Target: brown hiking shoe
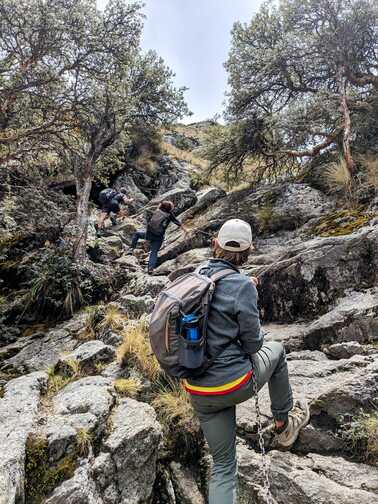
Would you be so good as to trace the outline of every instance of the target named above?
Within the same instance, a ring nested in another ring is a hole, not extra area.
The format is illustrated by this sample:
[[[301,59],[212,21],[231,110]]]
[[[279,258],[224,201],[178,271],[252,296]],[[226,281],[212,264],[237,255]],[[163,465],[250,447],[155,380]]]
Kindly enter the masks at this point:
[[[298,437],[300,430],[307,425],[310,419],[310,413],[307,401],[301,400],[302,401],[297,401],[293,408],[288,415],[288,421],[283,431],[276,434],[273,441],[273,447],[278,448],[288,449],[294,444]]]

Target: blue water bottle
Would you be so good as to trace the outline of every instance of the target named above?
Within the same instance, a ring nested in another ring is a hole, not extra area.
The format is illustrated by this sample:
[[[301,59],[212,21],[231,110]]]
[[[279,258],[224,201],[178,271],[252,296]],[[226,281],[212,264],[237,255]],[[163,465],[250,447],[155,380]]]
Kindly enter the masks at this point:
[[[194,342],[200,340],[199,320],[197,316],[193,314],[189,314],[183,316],[181,320],[184,331],[184,336],[187,341]]]

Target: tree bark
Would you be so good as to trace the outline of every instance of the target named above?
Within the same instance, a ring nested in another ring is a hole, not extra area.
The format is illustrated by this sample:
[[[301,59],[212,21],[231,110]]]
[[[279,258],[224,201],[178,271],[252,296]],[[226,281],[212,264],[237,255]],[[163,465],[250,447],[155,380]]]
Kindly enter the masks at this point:
[[[347,101],[346,89],[347,85],[347,80],[344,76],[344,71],[339,74],[340,101],[340,108],[343,115],[344,128],[343,137],[343,153],[346,165],[350,174],[352,175],[355,169],[355,163],[353,159],[350,146],[352,133],[351,132],[351,121],[350,112]]]
[[[292,157],[314,157],[320,153],[324,149],[329,146],[336,141],[337,138],[340,134],[342,130],[337,128],[335,131],[327,136],[324,141],[310,148],[301,151],[295,150],[286,150],[281,152],[286,155]]]
[[[76,262],[85,261],[87,257],[86,249],[89,215],[89,200],[92,184],[93,163],[92,160],[86,160],[82,173],[76,175],[77,205],[77,223],[78,233],[74,248],[74,258]]]

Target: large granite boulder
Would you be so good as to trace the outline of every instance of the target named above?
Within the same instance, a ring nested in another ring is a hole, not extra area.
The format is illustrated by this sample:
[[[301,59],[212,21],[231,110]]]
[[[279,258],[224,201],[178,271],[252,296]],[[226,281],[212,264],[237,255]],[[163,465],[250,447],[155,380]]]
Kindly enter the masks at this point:
[[[0,370],[7,372],[26,373],[41,370],[46,370],[56,364],[64,352],[69,352],[75,349],[81,343],[76,338],[78,334],[82,329],[85,323],[85,314],[81,313],[70,320],[62,323],[51,329],[46,332],[42,332],[38,331],[32,335],[20,338],[16,342],[0,348]]]
[[[106,427],[106,421],[115,403],[115,394],[111,379],[98,376],[93,376],[80,379],[69,384],[65,387],[52,399],[51,410],[40,431],[43,438],[47,440],[48,446],[49,459],[53,462],[60,460],[63,456],[69,453],[74,453],[77,447],[78,433],[85,431],[93,442],[100,439]]]
[[[178,232],[173,232],[168,235],[168,239],[161,255],[163,261],[175,258],[180,254],[189,250],[209,245],[212,234],[215,234],[226,220],[237,217],[246,221],[251,224],[254,235],[265,235],[276,231],[281,233],[296,230],[311,219],[317,217],[333,207],[333,202],[320,192],[303,184],[278,184],[257,189],[247,189],[231,193],[209,205],[204,205],[203,209],[194,212],[195,215],[187,220],[188,227],[193,230],[194,235],[188,240],[179,237]]]
[[[359,354],[363,355],[371,352],[366,344],[378,340],[378,289],[374,287],[365,291],[349,291],[345,297],[337,300],[335,307],[325,314],[310,323],[303,323],[283,324],[269,323],[263,326],[266,341],[281,341],[285,346],[286,351],[301,350],[324,350],[335,358],[347,358]],[[344,346],[353,341],[354,345]]]
[[[6,385],[4,397],[0,401],[0,504],[16,504],[24,502],[25,468],[25,450],[27,438],[32,432],[37,416],[42,393],[46,390],[48,378],[47,374],[42,372],[37,372],[12,380]]]
[[[344,296],[350,288],[368,289],[376,285],[378,276],[378,226],[372,226],[348,236],[325,238],[316,238],[292,248],[286,258],[273,265],[261,277],[261,282],[259,290],[263,319],[273,321],[292,321],[301,318],[312,318],[326,313],[339,297]]]
[[[378,468],[362,464],[351,463],[340,457],[327,457],[315,454],[309,454],[305,457],[300,457],[288,452],[284,453],[272,450],[267,456],[269,469],[271,493],[277,504],[326,504],[370,504],[378,500]],[[238,455],[239,483],[239,504],[264,504],[269,502],[262,497],[263,477],[261,456],[240,443],[237,451]],[[258,494],[260,499],[255,500]]]
[[[115,482],[119,492],[119,504],[143,504],[151,497],[156,475],[156,465],[158,454],[158,448],[162,433],[161,428],[157,421],[155,412],[151,406],[136,401],[132,399],[124,399],[114,411],[111,418],[112,430],[108,437],[103,442],[103,449],[106,453],[110,453],[115,469]]]
[[[115,348],[106,344],[99,340],[91,340],[93,341],[88,341],[82,344],[72,352],[60,358],[55,367],[55,371],[59,373],[60,372],[64,374],[70,374],[72,366],[71,363],[75,362],[80,370],[80,372],[92,373],[96,372],[96,365],[111,362],[115,357]]]
[[[326,355],[318,351],[302,351],[289,354],[288,362],[290,381],[295,399],[305,398],[310,403],[311,418],[310,425],[303,430],[294,448],[300,451],[315,451],[319,453],[336,452],[349,453],[349,448],[342,438],[342,433],[353,416],[358,414],[362,411],[369,411],[377,401],[378,393],[377,355],[367,356],[356,355],[350,359],[329,360]],[[256,438],[255,434],[257,426],[254,397],[237,407],[237,421],[238,431],[254,442]],[[259,394],[259,402],[264,425],[268,425],[271,421],[270,401],[268,387],[264,386]]]

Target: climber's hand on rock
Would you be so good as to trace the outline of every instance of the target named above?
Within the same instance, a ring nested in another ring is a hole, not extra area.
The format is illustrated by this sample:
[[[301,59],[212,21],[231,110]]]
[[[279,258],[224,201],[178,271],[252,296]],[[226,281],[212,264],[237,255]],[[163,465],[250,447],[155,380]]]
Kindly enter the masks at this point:
[[[258,277],[256,277],[252,276],[251,278],[250,276],[252,283],[254,283],[255,286],[259,285],[259,281]]]

